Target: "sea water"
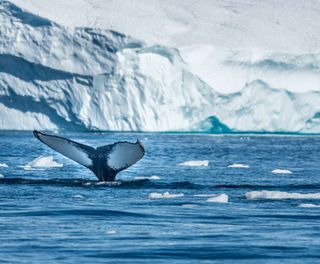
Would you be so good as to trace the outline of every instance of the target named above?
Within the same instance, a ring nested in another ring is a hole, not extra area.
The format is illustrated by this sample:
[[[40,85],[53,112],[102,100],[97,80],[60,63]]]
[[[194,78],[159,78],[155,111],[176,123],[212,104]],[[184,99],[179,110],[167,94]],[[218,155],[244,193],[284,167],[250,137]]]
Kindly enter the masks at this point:
[[[126,133],[62,133],[65,137],[96,147],[118,141],[142,141],[146,150],[145,157],[132,167],[120,173],[115,183],[99,183],[91,171],[55,152],[33,137],[31,132],[0,132],[0,263],[149,263],[153,260],[157,263],[317,263],[320,259],[320,138],[308,136],[237,135]],[[42,167],[29,165],[40,160],[46,164]],[[50,163],[63,165],[50,167]]]

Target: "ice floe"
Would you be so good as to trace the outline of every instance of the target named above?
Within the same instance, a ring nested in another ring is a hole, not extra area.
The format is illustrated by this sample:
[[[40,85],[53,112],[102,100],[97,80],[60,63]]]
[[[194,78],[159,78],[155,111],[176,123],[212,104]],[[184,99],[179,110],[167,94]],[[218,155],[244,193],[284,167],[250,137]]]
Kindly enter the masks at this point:
[[[7,168],[9,166],[5,163],[0,163],[0,168]]]
[[[207,202],[220,203],[228,203],[228,197],[229,199],[228,195],[223,193],[224,194],[219,194],[213,197],[210,197],[208,200],[207,198]]]
[[[285,169],[275,169],[271,171],[272,173],[277,174],[291,174],[293,173],[289,170]]]
[[[189,160],[191,161],[186,161],[178,164],[179,166],[183,166],[198,167],[207,167],[209,165],[209,161],[207,160]]]
[[[320,199],[320,193],[292,193],[277,191],[271,191],[263,190],[261,191],[255,191],[247,192],[245,195],[246,199],[253,200],[257,200],[268,199],[273,200],[292,199]]]
[[[39,156],[39,157],[30,162],[26,165],[21,167],[25,169],[26,170],[39,169],[56,168],[60,168],[64,165],[53,160],[53,156]]]
[[[161,193],[153,192],[154,193],[150,193],[148,196],[149,199],[157,199],[168,198],[172,198],[183,197],[184,195],[183,193],[173,194],[172,194],[168,192]]]
[[[194,208],[199,207],[199,205],[193,204],[182,204],[182,207],[187,208]]]
[[[298,207],[303,208],[319,208],[320,206],[320,205],[306,203],[304,204],[299,204]]]
[[[159,176],[155,175],[151,176],[139,176],[133,178],[136,180],[159,180],[160,178]]]
[[[231,168],[249,168],[249,165],[245,164],[236,163],[234,164],[229,165],[226,167]]]

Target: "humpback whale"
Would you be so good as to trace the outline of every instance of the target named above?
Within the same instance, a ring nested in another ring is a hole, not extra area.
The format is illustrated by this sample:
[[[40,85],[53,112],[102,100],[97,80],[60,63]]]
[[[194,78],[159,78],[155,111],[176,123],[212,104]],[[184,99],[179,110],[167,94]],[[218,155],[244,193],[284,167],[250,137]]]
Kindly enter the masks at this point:
[[[117,142],[113,144],[102,146],[95,148],[58,136],[50,135],[34,130],[33,133],[35,137],[48,146],[56,151],[89,169],[95,174],[100,181],[113,181],[119,172],[133,165],[143,157],[145,153],[144,146],[138,139],[136,143],[124,142]]]

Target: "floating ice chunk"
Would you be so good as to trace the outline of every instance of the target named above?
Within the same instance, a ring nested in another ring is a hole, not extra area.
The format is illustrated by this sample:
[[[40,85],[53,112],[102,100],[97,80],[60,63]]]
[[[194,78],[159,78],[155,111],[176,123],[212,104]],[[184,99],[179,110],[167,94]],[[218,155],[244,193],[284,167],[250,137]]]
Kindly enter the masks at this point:
[[[277,174],[291,174],[293,173],[289,170],[285,169],[276,169],[272,170],[272,173]]]
[[[196,194],[192,196],[196,197],[214,197],[218,195],[216,194]]]
[[[172,198],[181,197],[185,195],[182,193],[175,194],[171,194],[168,192],[161,193],[153,192],[155,193],[150,193],[148,197],[150,199],[157,199],[168,198]]]
[[[305,194],[299,193],[292,193],[277,191],[270,191],[264,190],[262,191],[255,191],[247,192],[245,195],[246,198],[250,200],[269,199],[273,200],[290,199],[320,199],[320,193],[309,193]]]
[[[182,204],[182,207],[187,208],[194,208],[199,207],[199,205],[193,204]]]
[[[320,205],[312,204],[299,204],[298,207],[303,208],[319,208],[320,206]]]
[[[119,181],[101,181],[94,183],[94,185],[101,186],[101,185],[110,186],[116,186],[121,185],[121,182]]]
[[[0,178],[4,178],[4,175],[2,174],[0,174]]]
[[[113,235],[117,233],[116,230],[107,230],[106,233],[110,235]]]
[[[72,198],[80,199],[84,199],[86,197],[80,194],[75,194],[77,195],[73,195]]]
[[[223,194],[216,195],[215,197],[210,197],[212,198],[207,199],[207,202],[222,203],[228,203],[228,195],[227,195],[223,193]]]
[[[158,180],[161,178],[158,176],[154,175],[152,176],[139,176],[133,178],[136,180]]]
[[[249,168],[249,165],[245,164],[238,164],[237,163],[229,165],[226,167],[231,168]]]
[[[0,163],[0,169],[2,167],[3,168],[7,168],[8,166],[8,165],[4,163]]]
[[[207,167],[209,163],[209,161],[207,160],[190,160],[192,161],[187,161],[177,164],[180,166],[186,166],[199,167],[204,166],[202,167]]]
[[[26,165],[24,166],[20,166],[22,167],[26,170],[38,169],[55,168],[59,168],[63,167],[63,164],[61,164],[53,160],[53,156],[39,156],[39,157],[35,159]]]

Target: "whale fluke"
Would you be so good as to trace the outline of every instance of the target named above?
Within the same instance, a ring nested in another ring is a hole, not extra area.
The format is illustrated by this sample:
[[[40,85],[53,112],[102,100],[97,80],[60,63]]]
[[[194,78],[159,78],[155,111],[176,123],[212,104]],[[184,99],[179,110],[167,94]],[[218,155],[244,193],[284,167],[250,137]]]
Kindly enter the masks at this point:
[[[63,155],[88,168],[97,176],[100,181],[113,181],[119,172],[133,165],[143,157],[145,152],[143,145],[139,140],[135,143],[125,142],[117,142],[113,144],[103,146],[96,148],[82,144],[76,142],[59,136],[50,135],[34,130],[33,133],[35,137],[45,144]]]

